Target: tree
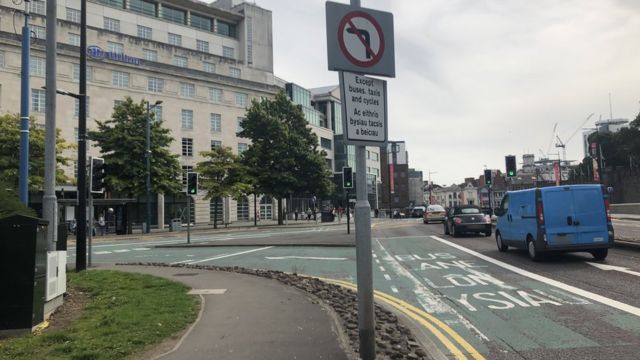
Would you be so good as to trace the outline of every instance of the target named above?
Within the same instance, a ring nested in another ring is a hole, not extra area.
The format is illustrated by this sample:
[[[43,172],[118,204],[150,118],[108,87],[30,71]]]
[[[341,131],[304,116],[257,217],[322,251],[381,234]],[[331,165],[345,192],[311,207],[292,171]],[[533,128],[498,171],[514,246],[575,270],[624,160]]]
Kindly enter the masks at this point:
[[[21,202],[17,194],[6,184],[0,181],[0,218],[2,218],[17,214],[28,216],[36,217],[37,216],[34,210],[28,207]]]
[[[134,103],[130,97],[126,97],[124,101],[115,108],[111,119],[103,121],[96,121],[98,130],[88,132],[88,138],[96,142],[96,146],[100,148],[105,162],[106,175],[105,180],[106,188],[110,191],[120,193],[130,197],[137,197],[146,193],[146,123],[148,115],[153,120],[153,113],[147,115],[146,108],[147,103],[144,99],[139,103]],[[151,185],[153,193],[172,194],[182,190],[181,180],[181,170],[177,155],[171,154],[169,147],[173,139],[170,135],[170,130],[162,127],[162,121],[155,121],[151,121],[151,170]]]
[[[19,159],[20,137],[20,116],[16,114],[5,114],[0,117],[0,182],[2,182],[11,189],[17,189],[19,181]],[[45,129],[41,127],[36,126],[34,117],[30,119],[29,144],[29,186],[31,190],[39,190],[43,188],[44,176]],[[69,165],[69,158],[62,156],[63,151],[74,148],[75,145],[67,143],[60,135],[60,130],[56,128],[56,146],[57,156],[56,183],[61,184],[68,184],[73,180],[66,176],[60,166],[65,166]]]
[[[217,228],[217,218],[219,199],[229,196],[237,198],[251,191],[251,185],[246,182],[246,171],[238,156],[233,154],[231,148],[227,147],[219,147],[211,150],[200,152],[200,155],[206,159],[195,166],[195,172],[199,173],[199,188],[206,191],[205,199],[209,200],[214,198],[214,228]]]
[[[243,160],[249,170],[250,175],[255,179],[255,187],[258,192],[271,195],[278,199],[278,223],[283,224],[282,199],[291,194],[306,194],[325,195],[332,191],[331,173],[327,166],[325,159],[326,153],[318,150],[318,142],[317,137],[310,129],[300,106],[294,105],[283,92],[279,92],[273,100],[265,99],[258,101],[254,100],[247,112],[247,116],[241,123],[242,130],[237,136],[250,139],[252,144],[243,154]]]

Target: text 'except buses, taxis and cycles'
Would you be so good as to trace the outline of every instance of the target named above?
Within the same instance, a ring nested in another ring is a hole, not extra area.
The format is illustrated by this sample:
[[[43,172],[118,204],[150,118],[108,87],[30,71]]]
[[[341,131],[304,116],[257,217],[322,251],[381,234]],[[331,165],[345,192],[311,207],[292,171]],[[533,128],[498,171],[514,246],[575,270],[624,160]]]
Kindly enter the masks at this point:
[[[350,73],[343,73],[343,89],[345,101],[345,110],[347,121],[347,133],[350,139],[357,139],[379,141],[384,141],[386,133],[385,129],[386,125],[385,112],[386,89],[384,81]]]
[[[574,296],[558,289],[551,288],[547,291],[536,289],[524,290],[508,284],[485,272],[476,269],[481,268],[487,268],[487,265],[481,265],[472,260],[459,259],[451,253],[429,253],[425,255],[393,255],[398,262],[408,262],[415,261],[419,262],[419,270],[427,272],[440,272],[454,269],[463,272],[448,273],[444,275],[426,274],[422,278],[429,287],[435,289],[442,289],[442,291],[454,291],[458,289],[467,289],[490,286],[498,290],[488,291],[466,292],[457,294],[453,300],[473,313],[483,306],[495,310],[505,310],[517,308],[535,308],[544,305],[558,306],[569,305],[587,305],[592,303],[584,299]],[[437,278],[442,280],[433,281]]]

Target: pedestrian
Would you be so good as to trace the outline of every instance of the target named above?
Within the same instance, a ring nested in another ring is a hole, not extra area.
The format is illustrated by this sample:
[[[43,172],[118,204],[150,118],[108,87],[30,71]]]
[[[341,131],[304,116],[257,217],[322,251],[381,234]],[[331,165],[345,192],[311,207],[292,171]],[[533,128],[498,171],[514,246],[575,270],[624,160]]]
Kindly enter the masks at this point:
[[[101,214],[99,217],[98,221],[98,225],[100,230],[100,235],[103,236],[105,235],[105,230],[106,224],[105,220],[104,215]]]
[[[308,208],[307,213],[306,211],[307,215],[307,220],[311,220],[312,212],[311,208]]]
[[[295,221],[298,221],[298,212],[299,212],[297,208],[294,213],[295,219]]]

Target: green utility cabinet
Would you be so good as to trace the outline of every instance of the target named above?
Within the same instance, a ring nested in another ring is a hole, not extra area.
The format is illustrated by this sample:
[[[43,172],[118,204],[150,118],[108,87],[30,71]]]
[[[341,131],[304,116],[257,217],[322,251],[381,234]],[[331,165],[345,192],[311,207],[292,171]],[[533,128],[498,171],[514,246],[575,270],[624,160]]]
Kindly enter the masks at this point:
[[[19,215],[14,215],[0,219],[0,295],[0,331],[7,330],[31,329],[43,321],[46,284],[47,252],[47,242],[46,235],[48,222],[37,218]]]

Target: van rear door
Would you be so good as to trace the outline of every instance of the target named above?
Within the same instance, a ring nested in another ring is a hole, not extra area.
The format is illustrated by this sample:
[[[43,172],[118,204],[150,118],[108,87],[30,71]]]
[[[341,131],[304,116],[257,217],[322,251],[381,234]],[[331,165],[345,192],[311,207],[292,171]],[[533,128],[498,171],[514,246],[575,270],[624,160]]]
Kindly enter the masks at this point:
[[[602,190],[600,187],[578,187],[573,189],[574,209],[575,214],[574,223],[577,235],[576,244],[588,244],[607,243],[608,239],[607,223],[607,219]]]
[[[554,187],[550,188],[542,189],[545,226],[548,244],[550,247],[570,245],[575,244],[577,239],[577,227],[572,224],[575,217],[573,193],[570,187]]]

